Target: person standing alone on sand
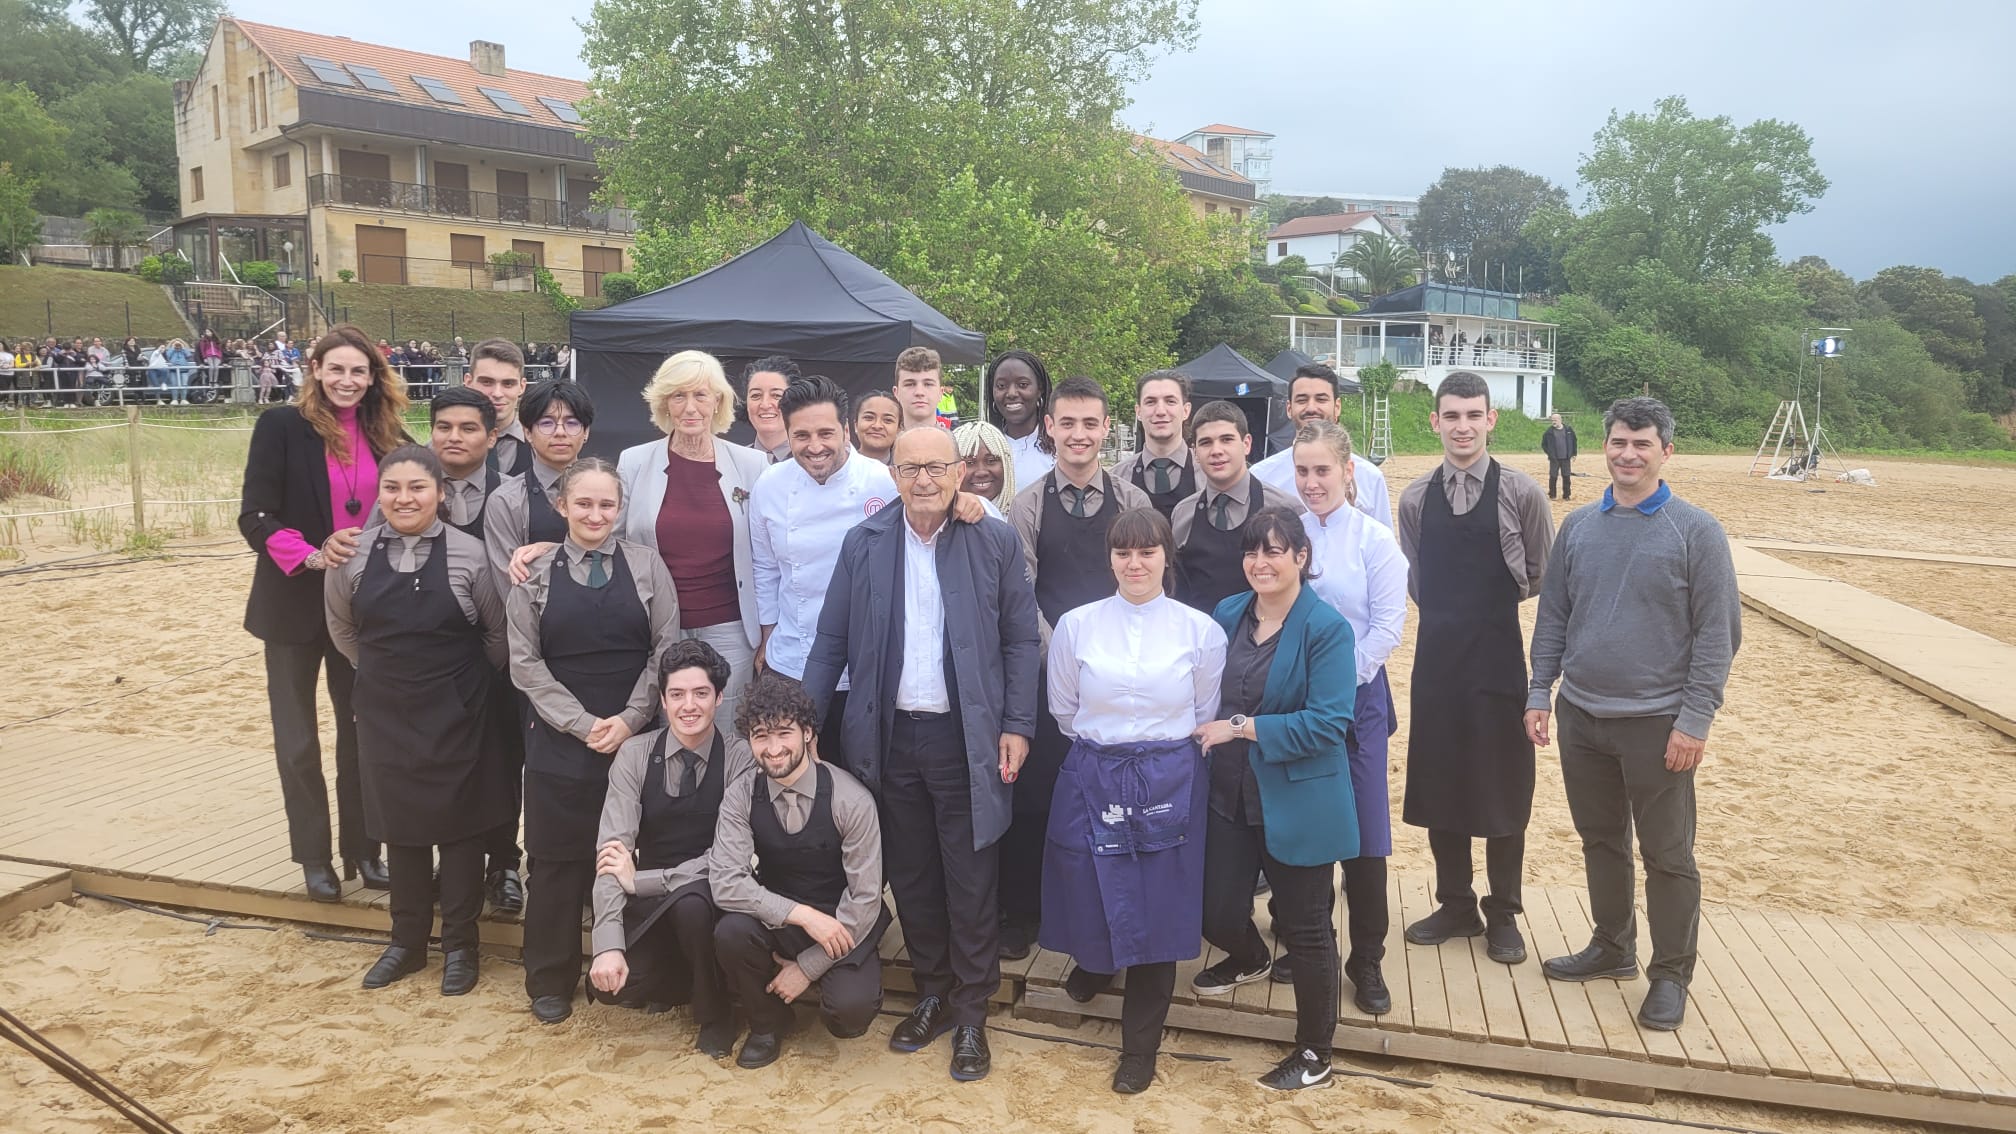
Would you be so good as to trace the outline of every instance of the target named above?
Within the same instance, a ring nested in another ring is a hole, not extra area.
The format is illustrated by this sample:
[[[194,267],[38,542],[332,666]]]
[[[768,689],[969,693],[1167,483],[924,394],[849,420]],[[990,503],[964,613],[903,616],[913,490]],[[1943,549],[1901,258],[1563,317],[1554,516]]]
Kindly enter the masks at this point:
[[[1562,499],[1572,499],[1572,460],[1577,454],[1577,439],[1572,427],[1566,426],[1560,413],[1550,415],[1550,428],[1543,434],[1542,449],[1549,461],[1549,474],[1548,495],[1551,500],[1558,490]]]
[[[1629,840],[1635,827],[1646,868],[1646,894],[1653,949],[1649,989],[1638,1016],[1643,1027],[1671,1031],[1681,1026],[1694,962],[1701,888],[1693,851],[1696,822],[1694,778],[1741,636],[1741,604],[1726,534],[1709,513],[1674,496],[1659,474],[1672,452],[1673,418],[1662,402],[1644,397],[1619,400],[1605,413],[1605,459],[1613,481],[1600,502],[1577,510],[1562,523],[1537,611],[1525,725],[1534,744],[1549,743],[1550,692],[1558,676],[1562,779],[1573,820],[1582,840],[1594,927],[1591,944],[1577,954],[1545,960],[1542,970],[1554,980],[1628,979],[1636,974],[1633,864]]]
[[[1433,426],[1443,442],[1444,460],[1433,473],[1407,486],[1396,515],[1401,546],[1410,564],[1409,587],[1421,615],[1411,685],[1410,730],[1403,821],[1427,829],[1437,872],[1437,910],[1406,928],[1407,941],[1424,946],[1485,933],[1489,958],[1511,965],[1526,960],[1525,942],[1518,928],[1525,833],[1530,817],[1535,771],[1534,748],[1520,721],[1527,675],[1517,606],[1540,589],[1552,534],[1552,519],[1537,482],[1490,457],[1487,438],[1497,419],[1483,378],[1463,370],[1447,376],[1436,391]],[[1472,838],[1485,839],[1489,891],[1480,905],[1473,887]]]

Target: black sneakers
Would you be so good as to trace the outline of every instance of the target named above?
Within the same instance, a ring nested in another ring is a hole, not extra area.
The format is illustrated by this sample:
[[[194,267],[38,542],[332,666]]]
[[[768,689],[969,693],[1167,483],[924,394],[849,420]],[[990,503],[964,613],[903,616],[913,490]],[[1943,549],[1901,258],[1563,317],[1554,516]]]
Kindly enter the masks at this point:
[[[1218,996],[1228,994],[1239,985],[1264,979],[1270,974],[1273,964],[1272,960],[1263,960],[1257,966],[1249,968],[1243,966],[1238,960],[1229,957],[1200,971],[1192,980],[1193,991],[1199,995],[1208,996]]]
[[[1328,1055],[1318,1055],[1312,1048],[1297,1048],[1258,1080],[1262,1085],[1272,1089],[1286,1091],[1329,1086],[1332,1069]]]

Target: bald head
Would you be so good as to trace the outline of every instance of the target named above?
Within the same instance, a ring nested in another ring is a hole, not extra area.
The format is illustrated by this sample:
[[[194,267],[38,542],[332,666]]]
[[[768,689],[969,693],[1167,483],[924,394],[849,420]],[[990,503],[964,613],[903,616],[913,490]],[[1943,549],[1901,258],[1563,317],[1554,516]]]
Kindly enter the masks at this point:
[[[892,464],[911,463],[952,462],[960,459],[951,432],[936,425],[936,424],[908,427],[898,434],[893,450]]]
[[[893,449],[892,470],[908,521],[919,534],[927,537],[943,524],[963,478],[964,467],[950,432],[934,425],[907,428],[897,436]]]

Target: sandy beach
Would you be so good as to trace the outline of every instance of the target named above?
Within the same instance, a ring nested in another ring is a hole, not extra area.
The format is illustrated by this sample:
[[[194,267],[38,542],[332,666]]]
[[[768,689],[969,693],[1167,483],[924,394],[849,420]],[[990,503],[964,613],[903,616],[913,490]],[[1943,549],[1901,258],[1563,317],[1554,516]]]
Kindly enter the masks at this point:
[[[1311,1096],[1271,1097],[1250,1081],[1280,1054],[1274,1046],[1173,1034],[1164,1049],[1230,1056],[1228,1063],[1165,1063],[1157,1090],[1130,1102],[1106,1092],[1112,1054],[999,1034],[994,1075],[981,1087],[951,1089],[939,1053],[906,1062],[877,1043],[838,1044],[813,1025],[775,1077],[742,1075],[689,1052],[686,1024],[613,1011],[585,1011],[562,1029],[540,1029],[523,1010],[516,969],[494,961],[475,996],[444,1003],[431,988],[439,969],[378,995],[356,989],[372,948],[248,931],[219,932],[85,901],[0,925],[0,1000],[191,1131],[715,1128],[816,1121],[831,1129],[1278,1130],[1618,1130],[1631,1126],[1479,1099],[1450,1089],[1457,1082],[1575,1102],[1554,1083],[1405,1065],[1398,1072],[1446,1085],[1424,1092],[1356,1079]],[[1743,647],[1700,774],[1699,856],[1707,901],[2016,930],[2016,743],[1762,616],[1745,612]],[[25,561],[56,569],[0,576],[11,663],[3,725],[41,718],[71,731],[269,744],[259,645],[240,629],[251,554],[217,534],[159,560],[73,559],[91,548],[32,545]],[[1748,457],[1680,455],[1666,469],[1674,491],[1716,513],[1732,536],[2016,557],[2016,469],[1868,461],[1880,488],[1751,480]],[[2016,629],[2005,600],[2016,572],[1802,555],[1801,564],[2011,642]],[[30,1100],[0,1125],[34,1131],[116,1130],[96,1104],[9,1048],[0,1053],[0,1094]],[[1579,886],[1583,868],[1551,752],[1542,752],[1528,855],[1528,882]],[[1405,769],[1411,632],[1389,668],[1404,725],[1392,748],[1397,871],[1430,871],[1424,833],[1396,824]],[[1669,1096],[1655,1113],[1788,1131],[1880,1129],[1792,1112],[1722,1107]],[[1555,513],[1595,500],[1606,480],[1594,455],[1579,460],[1576,499]],[[1385,466],[1395,494],[1434,460],[1402,456]],[[1514,453],[1510,465],[1545,477],[1541,458]],[[1104,1025],[1089,1024],[1071,1037],[1111,1041]]]

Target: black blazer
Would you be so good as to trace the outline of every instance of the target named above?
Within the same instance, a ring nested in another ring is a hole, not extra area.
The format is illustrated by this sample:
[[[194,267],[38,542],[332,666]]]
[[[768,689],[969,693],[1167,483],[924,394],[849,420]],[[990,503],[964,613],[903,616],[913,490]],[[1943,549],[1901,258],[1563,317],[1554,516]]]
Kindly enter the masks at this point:
[[[285,405],[263,412],[254,427],[242,487],[238,529],[256,554],[256,565],[244,622],[245,629],[260,640],[276,643],[308,644],[326,639],[322,573],[304,569],[290,577],[282,572],[267,553],[267,539],[282,529],[296,529],[310,545],[319,547],[334,531],[326,451],[323,441],[294,405]],[[377,495],[375,484],[359,485],[360,499],[367,504]]]

